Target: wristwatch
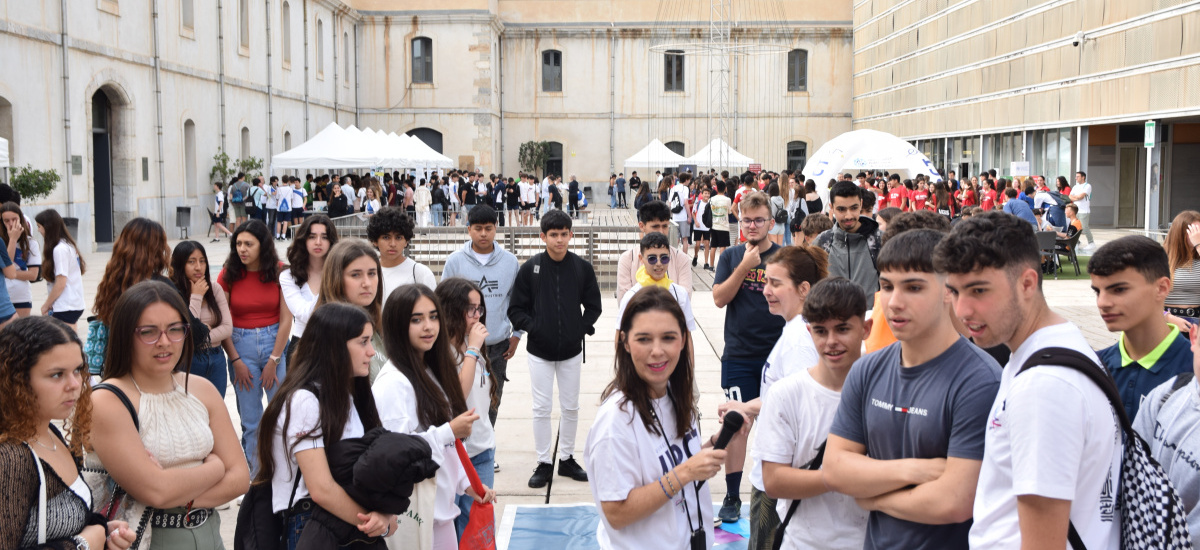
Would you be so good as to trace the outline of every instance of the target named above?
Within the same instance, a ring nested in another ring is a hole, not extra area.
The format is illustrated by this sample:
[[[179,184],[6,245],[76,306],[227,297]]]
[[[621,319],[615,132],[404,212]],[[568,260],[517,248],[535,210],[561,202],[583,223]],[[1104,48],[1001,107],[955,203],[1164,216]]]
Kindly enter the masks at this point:
[[[72,538],[77,550],[91,550],[89,542],[85,538],[80,535],[76,535]]]
[[[273,356],[269,356],[269,360],[277,364],[280,362],[280,356],[275,356],[271,355]]]

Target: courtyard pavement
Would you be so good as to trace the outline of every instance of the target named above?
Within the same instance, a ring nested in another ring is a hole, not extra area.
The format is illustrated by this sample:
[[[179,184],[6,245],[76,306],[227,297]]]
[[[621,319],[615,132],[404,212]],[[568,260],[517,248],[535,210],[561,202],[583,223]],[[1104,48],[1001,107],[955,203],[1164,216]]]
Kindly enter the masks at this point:
[[[495,508],[498,525],[508,504],[540,504],[546,502],[546,489],[530,489],[526,484],[536,463],[533,447],[531,395],[526,352],[523,344],[509,363],[507,385],[497,424],[496,459],[501,466],[494,483],[499,496]],[[712,278],[697,267],[692,306],[699,329],[694,333],[697,379],[701,391],[702,433],[711,434],[719,430],[715,411],[724,398],[720,388],[720,355],[723,349],[724,310],[716,307],[706,283]],[[602,313],[594,335],[586,339],[586,356],[581,383],[580,411],[575,456],[583,464],[582,448],[600,402],[600,394],[612,378],[617,303],[611,292],[605,292]],[[1094,348],[1108,347],[1117,337],[1107,331],[1099,317],[1088,280],[1047,280],[1043,287],[1050,306],[1080,327]],[[555,475],[550,502],[554,504],[592,502],[588,484]],[[84,277],[85,296],[89,310],[110,252],[85,253],[88,270]],[[231,547],[238,506],[234,505],[221,512],[222,531],[227,549]],[[205,244],[210,260],[215,264],[221,264],[229,252],[228,239],[211,244],[208,238],[194,238]],[[1133,232],[1123,230],[1094,230],[1098,245]],[[46,286],[39,284],[34,289],[35,312],[46,296]],[[233,391],[228,391],[226,401],[232,417],[238,417]],[[749,503],[749,475],[742,477],[742,500]],[[555,398],[553,416],[555,429],[561,408]],[[81,320],[78,327],[81,338],[86,338],[86,323]],[[723,483],[718,483],[713,499],[720,500]],[[284,243],[276,243],[281,258],[286,257]],[[213,265],[214,284],[219,265]],[[176,235],[176,230],[168,229],[169,234]]]

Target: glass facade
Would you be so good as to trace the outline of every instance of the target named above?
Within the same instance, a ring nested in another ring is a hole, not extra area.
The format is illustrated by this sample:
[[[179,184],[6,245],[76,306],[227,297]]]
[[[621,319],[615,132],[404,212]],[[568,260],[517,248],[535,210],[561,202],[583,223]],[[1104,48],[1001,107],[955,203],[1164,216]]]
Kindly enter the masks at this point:
[[[1061,128],[1057,129],[1039,130],[1030,132],[1030,145],[1028,153],[1032,175],[1044,175],[1047,181],[1053,181],[1056,176],[1062,175],[1067,177],[1068,181],[1073,181],[1072,175],[1074,163],[1074,150],[1075,128]]]

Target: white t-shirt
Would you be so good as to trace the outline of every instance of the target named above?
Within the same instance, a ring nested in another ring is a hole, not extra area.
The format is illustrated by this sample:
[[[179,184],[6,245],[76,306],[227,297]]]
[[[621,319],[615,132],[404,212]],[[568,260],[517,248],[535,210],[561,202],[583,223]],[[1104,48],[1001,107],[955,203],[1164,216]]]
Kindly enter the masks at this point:
[[[381,273],[384,289],[383,302],[387,299],[396,288],[408,284],[420,283],[432,289],[436,288],[436,279],[430,268],[411,259],[406,257],[402,263],[393,267],[381,267]]]
[[[1072,501],[1070,519],[1089,550],[1118,549],[1120,540],[1120,522],[1117,495],[1122,449],[1121,434],[1110,403],[1098,386],[1083,374],[1068,368],[1038,366],[1016,377],[1017,370],[1037,351],[1049,347],[1065,347],[1079,351],[1100,363],[1076,325],[1066,322],[1037,330],[1013,354],[1003,370],[1000,387],[989,416],[984,454],[974,505],[970,542],[971,548],[1018,549],[1021,545],[1017,508],[1018,495],[1033,495]]]
[[[780,381],[766,395],[758,423],[758,432],[752,452],[757,464],[766,461],[803,468],[814,458],[819,447],[827,439],[842,394],[822,386],[813,379],[807,368]],[[857,505],[854,498],[840,493],[829,492],[802,501],[787,528],[783,543],[784,549],[855,550],[863,548],[869,514]],[[779,499],[777,509],[780,519],[784,518],[793,500]]]
[[[281,272],[279,276],[279,282],[286,305],[293,316],[293,321],[290,336],[298,338],[302,336],[308,320],[318,300],[318,296],[313,293],[308,280],[301,286],[297,284],[290,268]]]
[[[697,200],[693,208],[693,226],[695,230],[702,231],[708,231],[710,228],[703,223],[703,219],[704,211],[708,203],[707,201]]]
[[[495,252],[494,247],[492,252],[486,253],[479,253],[475,251],[472,246],[469,250],[472,255],[476,258],[480,265],[486,266],[492,256]]]
[[[454,435],[449,423],[431,428],[420,426],[417,408],[417,398],[411,382],[389,361],[380,370],[372,385],[372,392],[376,402],[382,426],[389,431],[421,436],[431,446],[433,459],[440,465],[436,475],[437,493],[435,499],[434,522],[454,521],[460,512],[454,501],[457,495],[464,494],[469,482],[457,454]]]
[[[347,197],[349,202],[352,204],[357,205],[357,202],[355,198],[355,191],[352,185],[348,183],[341,186],[342,190],[342,195]]]
[[[278,204],[276,193],[276,186],[269,186],[264,190],[265,200],[265,207],[268,209],[276,209]]]
[[[359,188],[356,195],[354,195],[356,208],[361,209],[364,200],[366,196],[366,186],[362,186],[364,187]]]
[[[491,406],[491,375],[484,373],[482,361],[478,361],[475,368],[475,374],[470,391],[466,398],[467,410],[474,409],[479,417],[473,424],[470,436],[464,440],[464,447],[469,456],[473,457],[483,452],[496,447],[493,427],[490,421],[488,413]],[[461,372],[464,359],[459,358],[457,366],[459,372]],[[486,354],[486,348],[480,352]]]
[[[295,455],[286,453],[291,444],[299,440],[294,449],[295,453],[325,447],[324,438],[319,436],[314,439],[299,439],[311,432],[320,430],[320,406],[317,398],[311,391],[300,389],[293,394],[288,404],[288,411],[280,414],[280,424],[274,428],[274,441],[272,447],[272,459],[275,467],[272,479],[272,503],[273,511],[278,512],[287,508],[298,468]],[[350,413],[340,438],[341,440],[364,436],[364,427],[351,400]],[[301,477],[293,502],[310,496],[305,479]],[[285,416],[288,420],[286,443],[281,427]]]
[[[585,449],[586,468],[590,475],[590,487],[601,521],[597,528],[597,539],[602,549],[657,550],[683,550],[688,548],[692,528],[704,528],[709,549],[714,543],[712,499],[709,488],[713,484],[705,483],[699,490],[699,500],[694,484],[689,484],[675,495],[669,504],[665,504],[638,521],[618,530],[612,528],[602,510],[603,501],[624,501],[634,489],[649,484],[656,484],[659,478],[700,451],[701,443],[698,423],[693,423],[687,434],[674,434],[675,416],[669,396],[654,400],[652,404],[667,436],[649,432],[633,406],[620,404],[624,394],[618,391],[610,395],[598,409],[595,421],[589,431]]]
[[[677,300],[685,316],[687,327],[689,331],[695,331],[697,328],[692,309],[690,305],[690,297],[689,292],[680,285],[671,282],[669,291]],[[620,301],[617,313],[615,330],[619,332],[621,320],[623,317],[624,311],[630,301],[643,287],[641,286],[634,286],[623,295]]]
[[[1072,194],[1078,194],[1085,193],[1088,195],[1084,198],[1073,202],[1078,206],[1078,212],[1082,214],[1090,213],[1090,205],[1092,190],[1090,183],[1085,182],[1072,187]]]
[[[11,258],[18,267],[18,271],[26,271],[30,267],[40,267],[42,260],[40,242],[30,234],[28,241],[29,245],[29,255],[26,259],[18,243],[16,253],[22,256],[19,261],[16,257]],[[31,281],[27,281],[5,278],[6,286],[12,303],[32,303]],[[20,263],[24,263],[26,267],[22,268]]]
[[[672,187],[668,196],[668,205],[673,211],[676,201],[683,207],[678,213],[672,212],[672,220],[682,224],[688,221],[688,206],[689,191],[687,186],[677,183]]]
[[[776,382],[800,373],[819,363],[819,357],[806,322],[800,314],[786,323],[779,339],[769,354],[762,371],[760,386],[760,393],[765,408],[768,392]],[[765,491],[762,473],[761,460],[755,458],[751,469],[750,480],[753,486],[761,491]],[[761,430],[757,437],[763,437]]]
[[[52,251],[56,273],[52,274],[44,273],[42,277],[46,280],[48,292],[52,290],[57,275],[65,275],[67,279],[65,288],[51,308],[51,312],[60,312],[81,311],[85,309],[83,284],[79,255],[75,248],[64,239],[59,242]]]
[[[292,187],[290,190],[291,195],[290,196],[292,209],[300,211],[304,209],[306,201],[307,193],[303,187]]]

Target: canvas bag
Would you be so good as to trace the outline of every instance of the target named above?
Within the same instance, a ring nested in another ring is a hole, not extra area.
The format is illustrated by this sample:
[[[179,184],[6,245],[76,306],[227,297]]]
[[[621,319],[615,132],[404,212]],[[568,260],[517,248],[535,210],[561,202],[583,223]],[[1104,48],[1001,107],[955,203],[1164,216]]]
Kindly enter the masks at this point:
[[[124,520],[136,534],[135,542],[130,546],[130,550],[149,548],[151,544],[151,531],[149,521],[154,509],[137,501],[125,492],[108,473],[94,452],[86,452],[84,458],[84,464],[80,474],[91,490],[93,503],[93,511],[104,516],[108,520]],[[132,418],[135,427],[141,432],[138,416],[127,396],[117,387],[107,383],[102,383],[92,387],[93,391],[101,389],[111,391],[122,401]]]
[[[414,485],[408,510],[404,513],[396,517],[398,526],[396,533],[384,539],[389,550],[428,550],[432,548],[433,540],[433,523],[435,503],[437,488],[435,476]]]
[[[1108,398],[1123,433],[1123,449],[1118,494],[1118,505],[1121,516],[1120,529],[1121,549],[1133,550],[1148,549],[1179,550],[1192,548],[1187,522],[1187,514],[1169,479],[1151,454],[1149,446],[1133,429],[1121,400],[1116,384],[1106,370],[1088,357],[1075,350],[1053,347],[1037,351],[1020,368],[1018,375],[1031,368],[1044,365],[1060,366],[1079,371],[1098,385]],[[1068,535],[1069,544],[1073,550],[1087,550],[1075,528],[1071,523]]]
[[[469,519],[460,538],[459,545],[460,550],[497,550],[494,509],[491,503],[472,502]],[[482,483],[472,462],[463,445],[461,440],[456,440],[455,445],[460,460],[470,482],[472,488],[477,495],[483,495],[486,489]]]

